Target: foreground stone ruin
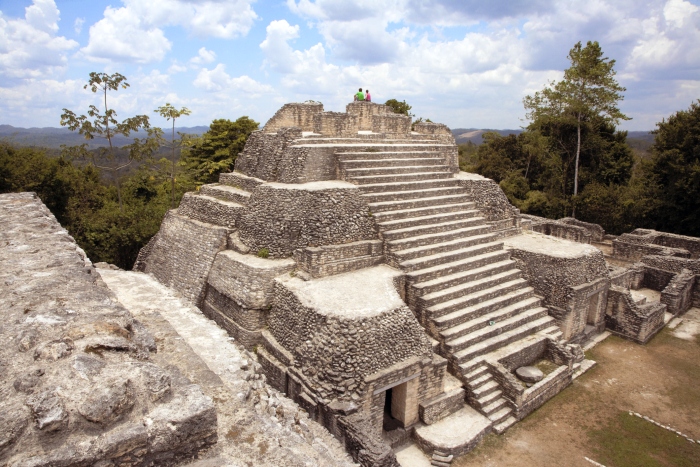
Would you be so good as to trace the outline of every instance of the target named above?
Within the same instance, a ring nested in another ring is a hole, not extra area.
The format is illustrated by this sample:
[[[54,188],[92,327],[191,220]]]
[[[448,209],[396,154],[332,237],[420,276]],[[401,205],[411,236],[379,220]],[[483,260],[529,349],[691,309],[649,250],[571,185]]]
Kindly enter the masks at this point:
[[[549,400],[595,363],[584,358],[583,350],[611,332],[643,345],[671,319],[700,304],[700,239],[640,229],[618,237],[608,236],[600,226],[570,218],[553,220],[519,214],[494,181],[458,170],[457,149],[449,128],[437,123],[416,123],[378,103],[348,103],[346,112],[325,112],[321,103],[286,104],[261,130],[253,133],[236,161],[235,171],[184,196],[179,207],[167,213],[158,234],[143,248],[134,267],[181,294],[249,351],[257,369],[254,384],[238,391],[260,414],[272,411],[273,425],[253,425],[252,430],[279,425],[272,394],[285,393],[310,419],[326,427],[356,463],[366,466],[398,466],[393,449],[413,441],[440,467],[472,449],[489,432],[501,433]],[[23,226],[4,233],[3,261],[13,265],[3,278],[8,292],[23,298],[2,304],[13,317],[3,329],[11,337],[36,328],[39,337],[17,341],[0,362],[11,367],[18,388],[40,379],[42,394],[57,384],[41,362],[47,360],[66,377],[96,359],[91,346],[99,344],[99,359],[110,359],[102,375],[130,381],[121,386],[84,377],[98,391],[134,393],[135,400],[98,420],[70,392],[84,390],[80,379],[41,398],[63,398],[75,443],[89,433],[100,436],[82,444],[93,460],[127,457],[136,464],[173,462],[200,454],[214,441],[225,441],[215,427],[222,410],[192,384],[170,375],[167,397],[152,397],[142,366],[149,364],[171,375],[156,364],[148,331],[105,291],[88,260],[80,257],[67,296],[84,297],[84,289],[105,294],[100,306],[65,305],[53,291],[42,307],[30,301],[26,282],[47,288],[43,268],[47,255],[34,256],[34,243],[19,238]],[[47,446],[49,424],[39,422],[43,410],[28,393],[5,387],[13,420],[23,420],[0,438],[0,455],[22,461],[13,465],[49,465],[47,452],[32,452],[40,461],[25,462],[27,446]],[[180,409],[200,421],[165,448],[155,430],[162,419],[148,415],[154,425],[137,423],[142,414],[168,414],[173,400],[192,402]],[[26,222],[48,228],[33,241],[48,251],[62,251],[65,233],[53,236],[58,227],[38,202],[26,194],[1,199],[4,213],[23,203],[42,213]],[[132,452],[101,449],[115,419],[124,431],[134,424],[147,441]],[[284,408],[289,423],[280,436],[297,436],[300,416]],[[106,338],[121,340],[123,348],[105,347]],[[122,280],[105,271],[105,281],[115,284]],[[71,261],[75,264],[76,246],[70,242]],[[299,437],[299,452],[311,452]],[[13,282],[20,270],[29,279]],[[324,437],[316,427],[311,441]],[[14,364],[16,349],[26,353]],[[256,462],[281,462],[269,456]],[[184,390],[191,399],[176,399]]]

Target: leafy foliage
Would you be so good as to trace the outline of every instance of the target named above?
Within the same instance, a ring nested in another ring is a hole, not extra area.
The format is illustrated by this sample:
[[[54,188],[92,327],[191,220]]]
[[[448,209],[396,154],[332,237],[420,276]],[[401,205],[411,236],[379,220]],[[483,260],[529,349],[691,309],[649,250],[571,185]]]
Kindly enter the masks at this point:
[[[242,151],[249,136],[252,132],[258,129],[259,123],[244,115],[233,122],[227,119],[217,119],[212,122],[209,130],[200,137],[189,141],[189,146],[182,151],[182,162],[188,172],[197,184],[211,183],[217,181],[219,173],[233,170],[236,157]]]
[[[411,117],[415,116],[409,112],[413,106],[408,105],[405,100],[400,102],[395,99],[389,99],[383,104],[388,106],[392,109],[394,113],[399,114],[405,115]]]

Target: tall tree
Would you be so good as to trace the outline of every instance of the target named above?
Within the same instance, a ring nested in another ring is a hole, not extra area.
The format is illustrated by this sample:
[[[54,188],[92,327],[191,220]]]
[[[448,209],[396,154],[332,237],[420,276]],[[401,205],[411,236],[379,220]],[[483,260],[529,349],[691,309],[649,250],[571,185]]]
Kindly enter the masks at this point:
[[[179,139],[175,138],[175,120],[186,115],[190,115],[190,110],[185,107],[183,107],[179,110],[174,107],[169,102],[164,105],[155,110],[155,111],[168,121],[172,120],[172,127],[171,140],[167,145],[171,150],[171,169],[170,173],[171,189],[171,209],[175,209],[175,190],[176,168],[176,150],[180,150],[182,146],[182,134]]]
[[[219,173],[232,170],[237,156],[243,149],[249,135],[259,127],[259,123],[244,115],[233,122],[227,119],[217,119],[212,122],[209,130],[200,137],[190,141],[187,147],[183,149],[182,162],[197,184],[211,183],[216,181]]]
[[[524,101],[527,117],[534,124],[550,123],[572,125],[576,128],[576,138],[573,197],[578,196],[579,166],[582,144],[582,129],[587,126],[590,132],[595,132],[597,128],[590,128],[597,123],[612,123],[616,125],[622,120],[630,119],[619,110],[618,104],[623,98],[622,94],[626,89],[618,84],[615,78],[615,61],[603,56],[603,52],[598,42],[588,41],[584,48],[579,41],[570,51],[568,57],[572,65],[564,72],[564,79],[558,82],[552,81],[549,86],[531,96],[525,96]],[[575,216],[575,203],[573,211]]]
[[[87,144],[71,147],[62,146],[63,154],[72,158],[82,158],[88,160],[97,168],[111,172],[116,182],[119,204],[119,209],[123,211],[123,206],[121,186],[121,171],[131,165],[135,161],[144,158],[144,150],[153,150],[153,145],[128,145],[123,147],[125,155],[119,153],[114,139],[119,135],[127,137],[133,132],[150,128],[149,119],[147,115],[138,115],[126,119],[120,122],[116,119],[117,115],[116,111],[108,106],[107,96],[109,91],[116,91],[130,87],[126,77],[118,73],[111,74],[90,72],[88,84],[84,85],[84,89],[90,88],[93,93],[100,93],[104,108],[102,112],[96,105],[90,105],[86,115],[78,115],[64,107],[60,122],[61,126],[66,126],[72,131],[77,131],[89,141],[96,137],[105,138],[109,146],[88,151]]]

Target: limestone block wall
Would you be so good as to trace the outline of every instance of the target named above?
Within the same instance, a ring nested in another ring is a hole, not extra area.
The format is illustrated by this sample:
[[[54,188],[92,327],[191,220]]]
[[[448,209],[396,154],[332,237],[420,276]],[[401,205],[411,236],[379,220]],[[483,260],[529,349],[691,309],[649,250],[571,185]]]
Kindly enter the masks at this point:
[[[138,270],[153,274],[160,283],[176,289],[186,298],[199,307],[204,298],[207,279],[209,271],[217,254],[226,248],[228,236],[230,229],[205,223],[179,215],[178,210],[171,210],[166,215],[159,231],[154,238],[152,246],[149,245],[149,252],[146,258],[140,258]]]
[[[217,415],[213,402],[180,374],[180,369],[166,366],[158,357],[155,337],[121,305],[102,280],[90,261],[34,193],[0,194],[0,314],[4,322],[0,328],[0,439],[0,465],[25,466],[174,465],[192,458],[217,441]]]
[[[379,115],[371,115],[371,128],[372,132],[385,134],[387,138],[405,138],[411,133],[411,118],[407,116],[390,113],[391,114]]]
[[[276,278],[274,303],[268,317],[269,332],[281,346],[293,355],[295,365],[310,383],[321,398],[331,400],[335,398],[349,399],[352,394],[362,395],[368,390],[365,378],[372,374],[414,357],[430,358],[432,353],[429,340],[410,310],[405,305],[383,313],[362,317],[347,317],[322,314],[310,306],[304,305],[298,296],[289,286],[299,287],[303,281],[290,277]]]
[[[600,225],[586,222],[575,219],[576,218],[567,217],[565,218],[558,219],[558,222],[576,226],[585,229],[590,235],[589,239],[593,242],[602,242],[606,236],[605,231]]]
[[[692,259],[700,259],[700,238],[692,237],[646,229],[636,229],[625,235],[639,237],[642,242],[677,249],[682,249],[689,252]]]
[[[319,113],[323,112],[323,104],[319,102],[310,102],[308,103],[290,103],[286,104],[280,109],[274,115],[264,126],[263,131],[267,133],[276,132],[281,129],[287,127],[297,127],[304,131],[314,131],[314,116]]]
[[[243,190],[250,192],[265,181],[254,177],[250,177],[241,173],[235,172],[231,172],[229,173],[221,173],[219,176],[219,183],[230,186],[236,187]]]
[[[292,142],[302,137],[302,130],[297,127],[291,128],[282,128],[273,133],[258,131],[254,132],[250,135],[242,152],[236,157],[235,170],[245,175],[267,181],[277,181],[280,164],[287,159],[286,152]]]
[[[350,243],[361,240],[369,240],[378,238],[374,219],[370,216],[366,200],[361,197],[356,186],[347,182],[317,182],[298,185],[273,183],[260,185],[252,193],[246,210],[239,219],[239,238],[256,253],[266,248],[271,258],[290,257],[295,249],[316,246]]]
[[[313,118],[314,132],[324,136],[335,137],[347,137],[356,136],[359,129],[358,116],[341,112],[323,112],[316,114]]]
[[[661,292],[660,302],[667,305],[667,311],[675,316],[683,313],[691,307],[693,290],[696,285],[696,277],[689,269],[683,269],[680,273],[676,274],[666,287]]]
[[[526,214],[520,214],[521,218],[531,222],[531,230],[540,233],[580,243],[591,244],[591,233],[585,228],[577,225],[569,224],[555,220],[545,218]]]
[[[606,327],[613,332],[641,344],[648,342],[664,325],[664,316],[666,309],[666,304],[652,303],[641,305],[636,304],[630,294],[629,290],[616,286],[611,286],[608,295],[606,318]]]
[[[470,199],[474,202],[484,218],[488,221],[498,230],[508,230],[507,235],[512,235],[520,233],[520,213],[518,209],[511,205],[502,189],[496,182],[480,175],[461,171],[455,176],[459,183],[467,192]]]
[[[352,102],[346,105],[346,113],[357,117],[358,127],[358,131],[368,131],[372,130],[372,116],[377,115],[385,115],[393,113],[390,107],[382,104],[358,101],[359,102]]]
[[[318,181],[332,180],[336,179],[336,165],[335,158],[333,154],[334,148],[330,147],[293,146],[286,150],[285,158],[281,160],[279,167],[277,181],[281,183],[304,183]]]
[[[626,233],[613,240],[613,256],[622,259],[633,262],[640,261],[644,256],[651,255],[673,256],[683,258],[690,258],[690,254],[688,250],[674,247],[659,245],[651,242],[655,239],[651,237]]]
[[[684,269],[688,269],[696,276],[691,299],[692,306],[696,307],[700,306],[700,260],[665,256],[646,256],[641,260],[645,267],[680,273]]]
[[[294,251],[294,258],[299,268],[313,277],[323,277],[373,266],[384,262],[383,245],[383,240],[367,240],[341,245],[333,245],[300,249]]]
[[[178,208],[178,214],[200,221],[232,229],[235,227],[237,219],[243,211],[243,206],[237,203],[218,199],[201,194],[189,192],[184,195]]]

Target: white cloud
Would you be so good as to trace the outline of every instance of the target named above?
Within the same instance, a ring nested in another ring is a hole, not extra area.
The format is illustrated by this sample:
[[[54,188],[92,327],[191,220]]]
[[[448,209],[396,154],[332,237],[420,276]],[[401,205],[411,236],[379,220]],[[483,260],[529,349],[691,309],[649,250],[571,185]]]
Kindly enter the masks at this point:
[[[669,0],[663,8],[663,14],[665,19],[668,24],[675,28],[681,28],[686,21],[700,9],[689,2],[682,0]]]
[[[81,31],[85,21],[85,19],[81,17],[79,17],[75,19],[74,24],[74,30],[76,34],[80,34]]]
[[[216,52],[208,50],[204,47],[201,47],[198,52],[198,55],[190,59],[190,62],[194,64],[207,64],[213,62],[216,58]]]
[[[173,61],[173,62],[167,70],[168,74],[175,74],[187,71],[188,67],[178,63],[177,61]]]
[[[281,72],[291,72],[293,71],[297,61],[292,48],[288,42],[299,37],[299,25],[292,26],[285,20],[274,20],[266,28],[267,34],[265,40],[259,45],[266,57],[266,64],[270,65],[272,69]]]
[[[225,70],[225,65],[220,63],[214,68],[210,70],[205,68],[202,69],[192,84],[198,88],[211,92],[219,92],[228,90],[233,91],[240,91],[244,93],[249,97],[253,97],[262,94],[268,94],[273,92],[273,88],[268,85],[260,83],[245,75],[234,78],[229,75]]]
[[[89,42],[81,51],[87,58],[97,61],[119,61],[141,63],[148,63],[160,61],[170,49],[172,44],[166,37],[162,28],[169,26],[181,26],[192,34],[199,37],[214,37],[228,39],[246,35],[257,17],[250,4],[255,0],[203,0],[199,1],[185,0],[123,0],[124,6],[120,8],[106,7],[103,18],[91,27]]]
[[[28,78],[39,78],[53,75],[64,69],[67,63],[66,53],[79,45],[77,42],[56,35],[60,13],[53,0],[34,0],[33,4],[25,9],[25,19],[15,19],[7,18],[0,11],[0,76],[17,79]]]

